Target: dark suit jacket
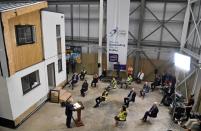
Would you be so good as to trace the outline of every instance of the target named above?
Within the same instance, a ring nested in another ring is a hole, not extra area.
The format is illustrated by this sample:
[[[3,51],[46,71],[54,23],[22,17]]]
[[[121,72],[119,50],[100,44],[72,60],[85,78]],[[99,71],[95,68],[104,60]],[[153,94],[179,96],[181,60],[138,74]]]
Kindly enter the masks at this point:
[[[73,104],[67,102],[66,105],[65,113],[67,117],[72,117],[73,111],[75,110],[73,106]]]
[[[87,91],[88,89],[88,83],[86,83],[84,82],[82,86],[82,89],[80,90]]]
[[[157,115],[159,111],[157,106],[152,106],[149,111],[151,117],[157,117]]]
[[[131,90],[128,95],[127,97],[130,98],[130,96],[132,100],[135,100],[136,94],[136,92]],[[132,95],[132,96],[131,97],[131,95]]]

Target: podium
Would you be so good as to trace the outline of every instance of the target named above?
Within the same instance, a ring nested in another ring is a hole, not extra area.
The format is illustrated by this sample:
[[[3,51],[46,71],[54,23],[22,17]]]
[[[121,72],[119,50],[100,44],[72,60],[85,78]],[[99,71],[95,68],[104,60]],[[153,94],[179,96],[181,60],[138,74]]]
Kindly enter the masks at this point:
[[[74,119],[74,120],[76,127],[84,126],[84,125],[81,119],[81,110],[85,109],[84,108],[83,104],[81,104],[83,103],[79,101],[77,102],[80,106],[80,107],[75,109],[75,110],[77,113],[77,119]]]

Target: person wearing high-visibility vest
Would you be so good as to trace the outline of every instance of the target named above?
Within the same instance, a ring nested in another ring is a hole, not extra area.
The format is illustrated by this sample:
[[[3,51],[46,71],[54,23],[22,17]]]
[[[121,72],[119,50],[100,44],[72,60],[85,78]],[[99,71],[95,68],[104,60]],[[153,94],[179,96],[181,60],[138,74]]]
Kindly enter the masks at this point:
[[[121,121],[126,121],[127,114],[126,107],[127,106],[122,106],[121,110],[118,115],[114,117],[115,121],[115,126],[118,126],[118,122]]]
[[[100,103],[107,100],[108,93],[107,89],[105,89],[101,96],[100,96],[95,99],[96,103],[96,106],[95,104],[94,108],[99,107]]]
[[[117,82],[115,78],[113,76],[113,78],[111,82],[112,89],[113,87],[115,89],[117,86]]]
[[[130,85],[133,79],[131,75],[129,75],[126,81],[127,84]]]

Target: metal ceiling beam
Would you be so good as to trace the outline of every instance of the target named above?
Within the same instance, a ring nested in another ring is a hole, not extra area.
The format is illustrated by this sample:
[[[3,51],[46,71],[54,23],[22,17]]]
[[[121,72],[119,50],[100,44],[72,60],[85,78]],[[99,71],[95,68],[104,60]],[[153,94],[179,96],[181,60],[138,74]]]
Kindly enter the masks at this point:
[[[49,2],[75,2],[73,3],[78,2],[99,2],[99,0],[46,0]],[[186,0],[145,0],[148,2],[163,2],[178,3],[185,3],[188,1]],[[142,0],[130,0],[133,2],[139,2]],[[107,0],[103,0],[105,1]]]
[[[148,40],[146,41],[141,41],[142,45],[141,43],[142,46],[153,47],[169,48],[179,49],[180,45],[179,43],[175,42],[167,41],[163,41],[160,46],[160,41],[156,41]],[[66,36],[66,42],[77,43],[75,42],[80,43],[85,43],[94,44],[98,44],[98,38],[89,38],[89,39],[88,41],[88,37],[80,37],[80,40],[79,37],[74,36],[74,38],[72,41],[71,36]],[[129,40],[128,44],[130,45],[137,46],[137,41],[135,40],[129,39]],[[103,38],[103,43],[106,44],[105,38],[104,40]]]
[[[170,21],[179,14],[185,9],[186,9],[186,6],[180,10],[167,20],[163,22],[165,23],[164,24],[168,23]],[[158,27],[149,34],[142,39],[143,40],[144,40],[154,33],[156,31],[162,27],[164,25],[160,24]]]

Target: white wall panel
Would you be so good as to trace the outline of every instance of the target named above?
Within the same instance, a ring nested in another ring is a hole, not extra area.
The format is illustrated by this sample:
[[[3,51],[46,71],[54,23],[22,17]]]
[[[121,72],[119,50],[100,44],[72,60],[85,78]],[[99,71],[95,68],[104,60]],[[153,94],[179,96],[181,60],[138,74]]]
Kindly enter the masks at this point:
[[[47,81],[46,76],[47,74],[45,68],[45,63],[43,62],[38,64],[21,71],[13,75],[9,78],[7,78],[7,86],[9,94],[10,102],[12,111],[13,119],[15,119],[20,115],[23,113],[42,98],[47,95],[49,91],[47,85]],[[21,78],[37,70],[39,70],[40,84],[40,85],[29,92],[27,94],[23,95],[22,87]]]
[[[56,25],[60,25],[61,27],[61,37],[62,53],[65,53],[65,32],[64,15],[59,13],[50,12],[46,11],[42,11],[42,23],[43,35],[43,39],[44,51],[45,59],[48,59],[52,57],[57,56],[57,46],[56,29]]]
[[[0,117],[12,120],[13,119],[12,115],[11,106],[10,104],[8,92],[6,80],[2,77],[0,75]]]

